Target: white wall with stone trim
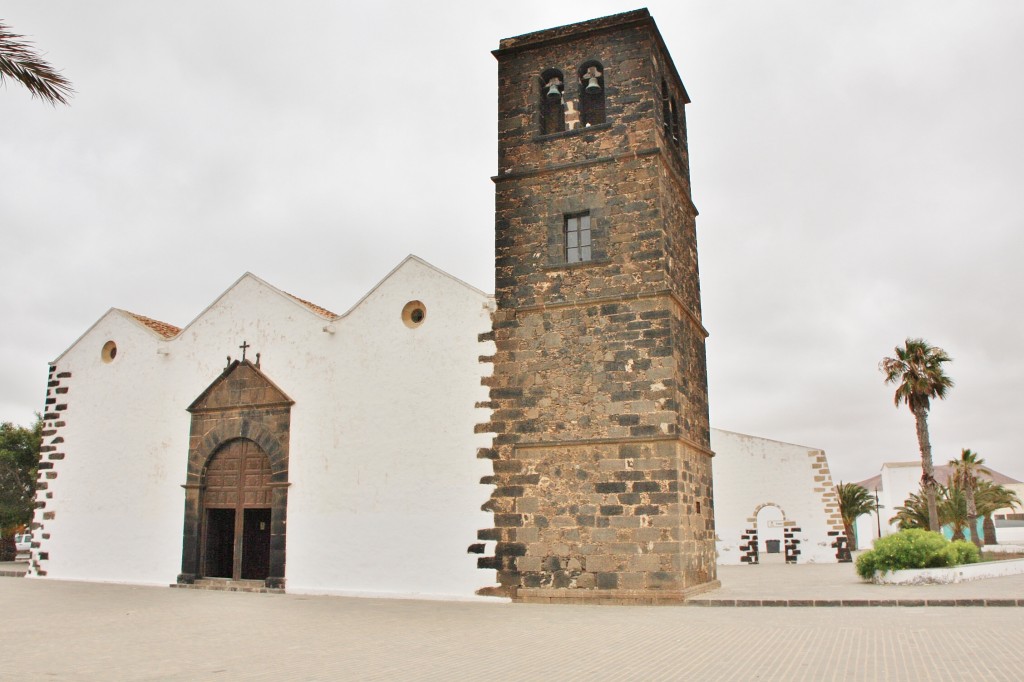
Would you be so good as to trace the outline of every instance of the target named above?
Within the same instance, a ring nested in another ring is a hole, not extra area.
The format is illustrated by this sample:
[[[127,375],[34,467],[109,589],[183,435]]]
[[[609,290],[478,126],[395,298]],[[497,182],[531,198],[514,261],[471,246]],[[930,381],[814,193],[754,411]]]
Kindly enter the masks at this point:
[[[757,528],[758,512],[767,507],[777,507],[782,513],[782,531],[789,530],[797,541],[796,563],[833,563],[837,561],[835,542],[840,535],[844,536],[838,503],[824,451],[817,449],[716,429],[711,429],[711,446],[715,454],[713,461],[715,516],[719,564],[727,565],[747,563],[742,559],[750,554],[744,547],[748,542],[743,536]],[[765,548],[762,536],[759,549],[763,561]],[[774,527],[770,536],[782,535]]]
[[[475,589],[494,583],[493,571],[480,570],[466,548],[476,540],[476,530],[491,526],[490,515],[479,508],[489,495],[479,480],[490,473],[489,461],[476,459],[477,448],[490,446],[490,435],[473,432],[490,414],[475,404],[489,400],[480,378],[491,367],[478,359],[493,354],[493,342],[478,342],[477,335],[490,329],[489,296],[411,256],[342,317],[323,316],[251,274],[244,275],[176,336],[168,340],[123,311],[111,310],[54,362],[54,374],[71,375],[60,380],[62,411],[47,420],[50,466],[41,473],[32,575],[63,579],[167,585],[173,583],[181,567],[183,509],[190,417],[185,408],[222,373],[228,355],[236,359],[243,339],[251,361],[259,351],[262,371],[294,401],[291,416],[286,574],[289,592],[372,594],[473,599]],[[404,325],[400,313],[409,300],[421,300],[428,314],[416,329]],[[103,362],[100,349],[112,339],[119,349],[113,362]]]
[[[61,579],[169,585],[181,570],[185,475],[189,449],[190,405],[221,374],[229,356],[236,359],[245,340],[250,361],[260,352],[261,371],[295,402],[291,409],[285,576],[287,592],[470,599],[477,589],[494,583],[494,571],[477,569],[476,554],[466,553],[478,530],[494,524],[481,506],[490,495],[479,479],[492,473],[489,461],[476,458],[477,449],[490,447],[491,434],[475,434],[476,425],[488,422],[488,390],[480,381],[492,368],[479,357],[494,354],[494,344],[476,339],[491,328],[489,296],[411,256],[341,317],[321,314],[251,274],[244,275],[174,337],[166,338],[122,310],[110,310],[52,364],[49,394],[31,576]],[[775,504],[784,515],[782,532],[795,530],[799,562],[835,561],[832,531],[842,528],[823,451],[712,429],[719,563],[741,563],[740,539],[764,505]],[[427,312],[424,324],[410,329],[401,319],[402,308],[411,300],[422,301]],[[119,349],[113,361],[104,362],[101,350],[111,340]]]

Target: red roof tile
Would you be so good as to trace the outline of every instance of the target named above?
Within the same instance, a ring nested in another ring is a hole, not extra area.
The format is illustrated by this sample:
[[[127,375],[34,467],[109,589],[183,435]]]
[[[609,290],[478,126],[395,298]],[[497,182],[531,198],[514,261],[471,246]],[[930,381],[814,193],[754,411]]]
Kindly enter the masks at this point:
[[[331,311],[287,292],[283,292],[319,315],[333,319],[340,316]]]
[[[173,325],[144,316],[127,311],[123,311],[165,338],[171,338],[179,334],[182,329]]]

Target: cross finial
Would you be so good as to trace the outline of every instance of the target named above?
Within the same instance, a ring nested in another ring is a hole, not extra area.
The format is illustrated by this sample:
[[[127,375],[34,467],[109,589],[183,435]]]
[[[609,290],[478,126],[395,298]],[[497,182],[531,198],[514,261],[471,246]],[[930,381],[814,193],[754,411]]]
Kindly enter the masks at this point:
[[[242,350],[242,361],[245,361],[246,357],[246,350],[250,347],[251,347],[247,342],[243,340],[243,344],[238,347]]]

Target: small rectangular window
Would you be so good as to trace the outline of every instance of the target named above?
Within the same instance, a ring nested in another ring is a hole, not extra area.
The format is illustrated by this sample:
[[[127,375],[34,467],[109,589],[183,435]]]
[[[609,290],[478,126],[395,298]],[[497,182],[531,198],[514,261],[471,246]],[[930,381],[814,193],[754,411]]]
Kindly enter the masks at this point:
[[[592,260],[590,217],[589,213],[565,217],[565,259],[567,263],[574,263]]]

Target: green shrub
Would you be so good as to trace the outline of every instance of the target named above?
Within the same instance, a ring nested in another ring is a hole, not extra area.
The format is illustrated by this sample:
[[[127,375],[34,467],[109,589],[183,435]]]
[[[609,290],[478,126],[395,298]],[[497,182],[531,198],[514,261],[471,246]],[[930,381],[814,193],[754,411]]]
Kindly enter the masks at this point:
[[[980,562],[980,552],[976,546],[970,542],[962,540],[958,540],[949,544],[942,552],[948,555],[949,561],[947,565],[951,566],[975,563]]]
[[[873,550],[864,553],[859,556],[856,561],[856,570],[859,576],[866,580],[870,580],[877,569],[876,559],[876,555]]]
[[[873,549],[861,555],[857,561],[856,568],[858,575],[867,580],[877,571],[899,570],[952,565],[965,562],[959,560],[970,555],[969,551],[958,546],[962,544],[973,546],[969,543],[949,543],[940,533],[917,529],[910,529],[876,540]],[[973,561],[977,561],[977,553],[975,548]]]

